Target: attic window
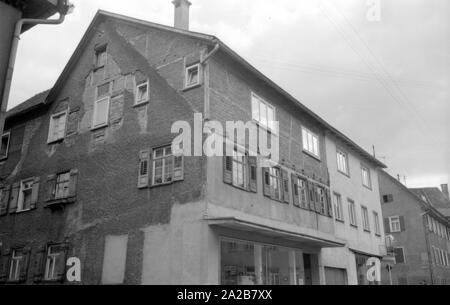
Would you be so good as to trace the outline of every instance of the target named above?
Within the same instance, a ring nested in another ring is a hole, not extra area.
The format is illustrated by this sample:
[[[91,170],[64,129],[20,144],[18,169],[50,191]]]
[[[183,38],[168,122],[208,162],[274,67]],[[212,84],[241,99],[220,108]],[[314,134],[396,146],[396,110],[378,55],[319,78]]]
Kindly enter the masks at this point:
[[[185,76],[185,88],[190,88],[196,86],[200,84],[200,64],[196,64],[186,67]]]
[[[147,81],[136,86],[135,103],[135,105],[137,105],[148,102],[149,98],[149,85],[148,81]]]
[[[98,68],[105,66],[107,61],[107,50],[106,45],[103,45],[95,50],[95,67]]]
[[[6,159],[8,156],[9,145],[10,139],[10,132],[6,132],[8,133],[4,133],[1,138],[0,149],[0,160]]]

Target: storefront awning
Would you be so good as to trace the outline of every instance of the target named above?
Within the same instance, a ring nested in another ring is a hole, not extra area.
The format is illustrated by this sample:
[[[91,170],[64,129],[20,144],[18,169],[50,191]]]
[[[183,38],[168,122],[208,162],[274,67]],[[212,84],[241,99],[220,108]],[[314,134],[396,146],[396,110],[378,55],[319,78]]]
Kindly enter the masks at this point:
[[[282,239],[288,241],[302,243],[322,248],[325,247],[341,247],[345,246],[345,243],[334,240],[321,238],[303,234],[296,232],[288,231],[242,220],[231,217],[229,218],[212,218],[206,219],[210,226],[218,227],[236,230],[238,231],[254,233],[267,236],[268,237]]]

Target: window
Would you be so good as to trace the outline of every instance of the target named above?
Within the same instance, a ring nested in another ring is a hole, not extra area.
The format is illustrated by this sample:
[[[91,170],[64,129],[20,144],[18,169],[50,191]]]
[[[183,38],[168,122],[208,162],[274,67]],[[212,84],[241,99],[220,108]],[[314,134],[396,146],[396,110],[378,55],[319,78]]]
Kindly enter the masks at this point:
[[[370,228],[369,215],[367,207],[363,206],[361,206],[362,215],[363,229],[368,232],[370,232]]]
[[[318,136],[311,132],[311,131],[304,127],[302,127],[302,128],[303,150],[309,153],[318,158],[320,158],[319,144],[319,140]]]
[[[45,268],[44,281],[55,281],[60,279],[61,275],[64,271],[65,259],[65,250],[64,246],[60,245],[53,245],[48,247],[46,259]]]
[[[405,257],[404,248],[400,247],[394,247],[394,253],[396,261],[397,264],[404,263],[406,262]]]
[[[233,175],[232,184],[235,186],[239,187],[246,188],[247,180],[247,174],[248,176],[247,169],[247,158],[242,153],[238,153],[235,149],[233,152],[232,163],[233,161],[232,168]]]
[[[252,92],[251,100],[252,98],[252,116],[253,120],[257,122],[259,126],[274,132],[276,133],[275,126],[275,108],[267,102]]]
[[[333,194],[334,202],[334,207],[335,219],[340,221],[344,221],[343,208],[342,203],[342,199],[340,194],[335,193]]]
[[[22,267],[23,269],[24,259],[25,257],[23,252],[21,251],[23,250],[14,250],[12,253],[8,281],[14,282],[18,282],[20,279],[20,275]]]
[[[95,60],[95,64],[96,68],[99,68],[105,66],[107,62],[107,49],[106,45],[105,45],[96,49]]]
[[[184,172],[183,167],[183,156],[173,156],[171,146],[159,148],[153,151],[153,185],[159,185],[173,183],[171,182],[182,180]]]
[[[104,97],[106,98],[102,98],[99,100],[95,101],[94,105],[93,118],[93,122],[92,129],[94,129],[105,126],[108,124],[109,116],[109,107],[110,101],[109,97]]]
[[[295,204],[298,205],[303,208],[308,208],[308,195],[307,180],[300,178],[297,177],[296,180],[297,178],[296,190],[293,191],[297,193],[294,195],[298,196],[298,198],[299,202]]]
[[[349,211],[349,215],[350,223],[351,225],[356,227],[357,225],[356,207],[354,201],[353,201],[349,199],[348,202]]]
[[[377,236],[381,236],[381,231],[379,215],[377,212],[373,212],[375,228],[375,233]]]
[[[48,143],[50,143],[64,139],[65,135],[66,127],[67,115],[67,111],[63,111],[63,112],[58,113],[51,116],[49,130],[48,139]]]
[[[33,196],[33,189],[34,179],[30,179],[22,181],[21,180],[20,186],[18,202],[17,208],[17,212],[27,211],[31,209],[32,208]]]
[[[56,180],[55,195],[55,199],[61,199],[69,197],[70,180],[71,176],[70,172],[67,172],[57,175]]]
[[[200,84],[200,64],[196,64],[186,68],[185,77],[185,88],[190,88],[192,87]]]
[[[337,154],[337,161],[338,171],[346,175],[349,175],[348,162],[348,155],[342,151],[338,149]]]
[[[393,195],[391,194],[387,195],[384,195],[383,198],[383,203],[386,203],[393,202],[394,198],[393,200]]]
[[[149,100],[149,83],[147,80],[147,82],[139,84],[136,88],[135,99],[135,105],[137,105],[148,102]]]
[[[400,216],[393,216],[393,217],[389,217],[390,232],[394,233],[398,232],[402,232],[401,231]]]
[[[371,183],[370,170],[366,167],[362,166],[361,171],[362,169],[362,182],[364,186],[370,189],[372,188]]]
[[[10,132],[6,132],[8,133],[4,133],[1,138],[0,149],[0,160],[5,159],[8,157],[9,146],[10,140]]]
[[[326,192],[324,188],[320,186],[316,186],[315,188],[316,192],[316,195],[319,202],[320,208],[320,214],[327,215],[327,197]]]
[[[270,185],[271,191],[271,197],[276,200],[282,200],[282,185],[281,180],[282,182],[281,175],[281,171],[279,168],[271,167],[270,169],[269,167],[265,178],[267,186],[268,185]]]

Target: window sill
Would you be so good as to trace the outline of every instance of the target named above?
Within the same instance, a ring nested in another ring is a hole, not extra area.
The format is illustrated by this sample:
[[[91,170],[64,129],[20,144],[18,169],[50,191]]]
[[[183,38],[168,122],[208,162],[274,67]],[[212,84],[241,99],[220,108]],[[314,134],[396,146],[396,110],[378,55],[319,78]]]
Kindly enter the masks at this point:
[[[344,172],[340,170],[338,170],[339,173],[350,179],[351,178],[349,173]]]
[[[143,106],[149,104],[150,101],[148,100],[144,101],[142,101],[138,103],[135,103],[133,106],[133,108],[140,108],[138,107]]]
[[[167,186],[174,184],[178,182],[184,181],[184,179],[180,179],[182,180],[175,180],[171,182],[164,183],[158,184],[153,184],[148,187],[149,188],[156,188],[160,187]]]
[[[358,229],[358,226],[353,224],[350,224],[350,227],[357,229]]]
[[[303,151],[302,149],[303,153],[320,162],[322,162],[322,159],[321,161],[320,157],[317,156],[312,153],[307,151],[303,149]]]
[[[92,127],[91,130],[92,132],[95,131],[109,127],[108,126],[108,124],[103,124],[105,125],[95,126],[97,127]]]
[[[182,91],[185,92],[190,90],[195,89],[202,86],[202,84],[200,83],[196,84],[190,86],[187,86],[185,85]]]
[[[64,138],[60,138],[62,139],[52,140],[47,142],[48,145],[58,144],[63,142],[64,140]]]
[[[336,222],[343,224],[345,224],[345,221],[344,220],[335,218]]]
[[[13,214],[21,214],[33,211],[34,210],[36,209],[30,209],[32,208],[24,210],[14,212]]]
[[[363,187],[371,191],[373,191],[371,186],[367,186],[363,184]]]
[[[375,236],[381,238],[381,234],[375,233]]]
[[[51,209],[65,206],[65,205],[74,203],[76,201],[76,197],[69,197],[67,198],[55,199],[51,200],[47,200],[44,207],[46,208],[50,208]]]
[[[364,232],[370,234],[372,232],[370,230],[364,229]]]
[[[0,162],[5,161],[8,159],[8,156],[1,156],[0,158]]]

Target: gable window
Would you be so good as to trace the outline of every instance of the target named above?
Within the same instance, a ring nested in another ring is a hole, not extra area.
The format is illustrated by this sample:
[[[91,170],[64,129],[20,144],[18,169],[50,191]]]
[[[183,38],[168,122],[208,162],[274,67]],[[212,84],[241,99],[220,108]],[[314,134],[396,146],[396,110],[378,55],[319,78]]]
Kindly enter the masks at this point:
[[[35,178],[21,181],[17,208],[17,212],[27,211],[31,209],[32,208],[33,190],[34,179]]]
[[[337,161],[338,171],[346,175],[349,175],[348,162],[348,155],[342,151],[338,149],[337,154]]]
[[[294,198],[298,198],[298,201],[293,203],[297,206],[301,206],[299,207],[306,209],[308,208],[308,183],[306,179],[299,178],[295,176],[293,179],[296,179],[297,183],[296,182],[294,190],[295,194]]]
[[[147,81],[136,86],[135,101],[135,105],[137,105],[145,103],[149,101],[149,82]]]
[[[48,139],[48,143],[50,143],[58,141],[64,139],[66,130],[67,112],[68,111],[64,111],[59,113],[51,115],[49,130]]]
[[[10,132],[6,132],[8,133],[4,133],[1,138],[0,149],[0,160],[5,159],[8,157],[9,146],[10,140]]]
[[[107,62],[107,46],[105,45],[102,46],[96,49],[95,54],[95,67],[98,68],[105,66]]]
[[[200,64],[196,64],[186,67],[185,74],[185,88],[190,88],[200,84]]]
[[[370,228],[369,215],[367,207],[363,206],[361,206],[362,216],[363,225],[363,229],[368,232],[370,232]]]
[[[350,225],[357,227],[357,222],[356,209],[355,202],[349,199],[348,200],[348,205],[349,215]]]
[[[396,247],[392,250],[394,250],[395,259],[397,264],[404,263],[406,262],[405,257],[404,248],[400,247]]]
[[[45,266],[44,281],[55,281],[60,280],[65,271],[66,259],[66,245],[52,245],[48,246],[46,258],[45,262]]]
[[[319,141],[319,137],[311,131],[308,129],[304,127],[302,127],[302,134],[303,150],[317,158],[320,158]]]
[[[271,131],[276,132],[275,127],[275,108],[270,104],[255,94],[253,92],[251,97],[252,101],[252,119],[256,121],[258,124],[260,126]]]
[[[153,150],[153,178],[152,176],[153,185],[160,185],[172,183],[172,182],[182,180],[184,174],[183,163],[183,156],[173,156],[171,146],[159,148]]]
[[[363,166],[361,167],[362,175],[362,182],[364,186],[370,189],[371,189],[372,186],[371,183],[370,171],[368,167]]]
[[[340,194],[335,193],[333,194],[334,202],[334,207],[335,219],[343,222],[344,221],[343,208],[342,203],[342,199]]]
[[[377,212],[373,212],[375,228],[375,233],[377,236],[381,236],[381,231],[379,215]]]
[[[400,216],[393,216],[388,218],[390,219],[389,220],[390,232],[395,233],[401,232]]]
[[[108,125],[109,115],[110,98],[109,97],[105,97],[98,100],[94,102],[93,118],[92,129],[103,127]]]
[[[393,202],[394,198],[393,200],[393,195],[391,194],[387,194],[389,195],[383,195],[383,203],[386,203]]]

